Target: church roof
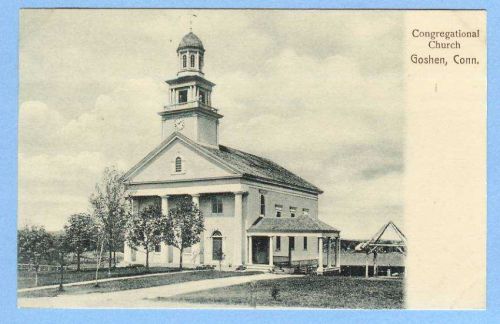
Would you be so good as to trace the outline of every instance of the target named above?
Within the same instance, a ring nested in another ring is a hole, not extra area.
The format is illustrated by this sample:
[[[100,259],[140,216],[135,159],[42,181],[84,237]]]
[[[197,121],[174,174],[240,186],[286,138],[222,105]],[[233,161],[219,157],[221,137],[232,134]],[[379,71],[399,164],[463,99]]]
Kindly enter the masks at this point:
[[[228,147],[220,144],[218,148],[206,147],[205,148],[215,155],[220,158],[245,175],[259,179],[266,179],[289,185],[301,187],[315,191],[322,192],[319,188],[298,176],[281,166],[268,159]]]
[[[283,232],[294,233],[337,233],[341,232],[337,229],[316,218],[313,218],[309,216],[299,216],[294,218],[288,217],[262,217],[253,225],[248,230],[248,232],[255,233]]]
[[[143,166],[153,159],[157,155],[170,143],[176,138],[181,140],[195,149],[211,157],[237,173],[248,179],[301,189],[309,192],[322,193],[322,190],[288,170],[268,159],[228,147],[221,145],[214,147],[200,144],[177,132],[175,132],[154,149],[143,159],[128,171],[123,177],[125,181],[129,180],[132,175]]]
[[[177,51],[178,50],[185,48],[196,48],[200,49],[204,51],[204,48],[202,43],[198,36],[197,36],[192,32],[190,32],[184,36],[179,44]]]

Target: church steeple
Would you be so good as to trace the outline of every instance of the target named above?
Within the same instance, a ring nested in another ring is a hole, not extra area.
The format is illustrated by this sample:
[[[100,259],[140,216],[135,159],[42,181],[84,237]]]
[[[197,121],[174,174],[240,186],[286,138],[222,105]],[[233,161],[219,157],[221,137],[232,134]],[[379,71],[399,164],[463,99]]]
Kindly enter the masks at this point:
[[[190,32],[182,38],[177,49],[179,68],[176,78],[166,81],[169,85],[170,89],[169,98],[169,104],[165,106],[163,111],[159,113],[162,118],[162,137],[165,138],[174,132],[181,132],[188,137],[197,142],[214,146],[218,146],[218,129],[219,119],[223,117],[217,111],[212,105],[211,94],[215,84],[204,78],[203,70],[205,49],[200,39],[194,33]]]

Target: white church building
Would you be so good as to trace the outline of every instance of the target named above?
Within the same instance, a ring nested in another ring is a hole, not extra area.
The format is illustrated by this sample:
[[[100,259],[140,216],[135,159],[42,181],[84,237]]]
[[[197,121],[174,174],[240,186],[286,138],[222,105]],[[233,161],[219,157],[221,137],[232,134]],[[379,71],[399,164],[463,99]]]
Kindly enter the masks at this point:
[[[184,251],[183,262],[184,266],[218,265],[220,260],[224,267],[233,269],[241,265],[251,268],[268,268],[274,265],[306,263],[317,264],[320,273],[327,269],[340,269],[340,231],[318,219],[318,197],[322,192],[319,188],[268,159],[219,144],[219,126],[222,115],[212,104],[212,90],[215,84],[207,80],[203,72],[205,48],[199,38],[191,32],[184,36],[177,49],[179,67],[177,77],[168,81],[170,103],[159,113],[162,123],[162,142],[152,151],[126,173],[124,179],[128,192],[132,198],[133,213],[151,204],[159,204],[165,213],[183,197],[190,196],[203,213],[205,226],[200,243]],[[179,249],[162,244],[156,247],[149,257],[151,265],[176,266],[179,261]],[[124,264],[145,264],[145,253],[139,249],[133,249],[125,245]]]

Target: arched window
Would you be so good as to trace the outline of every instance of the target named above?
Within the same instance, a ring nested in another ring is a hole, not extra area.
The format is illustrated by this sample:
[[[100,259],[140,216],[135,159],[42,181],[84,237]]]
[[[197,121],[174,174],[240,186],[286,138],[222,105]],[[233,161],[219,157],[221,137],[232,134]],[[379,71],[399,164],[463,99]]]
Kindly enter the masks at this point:
[[[177,157],[175,160],[175,172],[182,172],[182,161],[181,157]]]
[[[183,55],[182,60],[183,64],[182,62],[183,66],[183,68],[186,68],[187,64],[187,59],[186,55]]]
[[[199,69],[201,70],[203,66],[203,57],[200,53],[199,60]]]
[[[261,216],[264,216],[265,214],[265,199],[264,195],[261,195],[260,198],[260,212]]]
[[[190,67],[194,68],[195,64],[195,57],[196,56],[192,55],[190,57]]]
[[[222,239],[222,235],[220,231],[217,230],[212,233],[212,260],[222,260],[223,258]]]

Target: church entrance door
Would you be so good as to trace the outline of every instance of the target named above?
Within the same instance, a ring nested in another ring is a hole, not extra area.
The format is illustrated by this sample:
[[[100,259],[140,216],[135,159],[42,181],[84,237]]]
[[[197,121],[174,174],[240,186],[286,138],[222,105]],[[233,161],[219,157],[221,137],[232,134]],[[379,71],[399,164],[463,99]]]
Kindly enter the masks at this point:
[[[252,263],[257,264],[268,264],[269,262],[269,237],[256,236],[252,236]]]

